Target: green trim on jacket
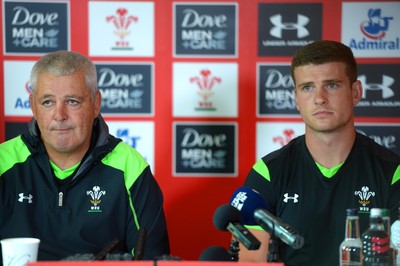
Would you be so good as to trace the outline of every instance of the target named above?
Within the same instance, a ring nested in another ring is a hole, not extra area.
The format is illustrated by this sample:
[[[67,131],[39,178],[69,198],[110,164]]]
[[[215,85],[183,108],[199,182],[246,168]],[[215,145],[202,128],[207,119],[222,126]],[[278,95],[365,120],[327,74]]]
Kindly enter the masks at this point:
[[[271,181],[270,179],[270,175],[269,170],[265,163],[262,159],[260,159],[254,164],[253,168],[256,172],[265,178],[266,180]]]
[[[0,149],[6,152],[0,152],[0,175],[1,175],[14,166],[15,164],[25,162],[27,159],[31,154],[31,153],[26,145],[22,140],[21,136],[18,136],[5,142],[1,144],[0,145]]]
[[[113,150],[102,159],[102,163],[111,167],[115,168],[124,172],[124,179],[126,190],[129,196],[131,209],[134,216],[135,223],[138,230],[140,229],[140,227],[135,208],[134,208],[130,191],[130,189],[135,182],[142,173],[147,166],[148,168],[148,164],[138,152],[130,146],[124,142],[120,142]],[[139,162],[134,164],[133,165],[132,161]],[[121,160],[121,158],[126,158],[125,160]]]

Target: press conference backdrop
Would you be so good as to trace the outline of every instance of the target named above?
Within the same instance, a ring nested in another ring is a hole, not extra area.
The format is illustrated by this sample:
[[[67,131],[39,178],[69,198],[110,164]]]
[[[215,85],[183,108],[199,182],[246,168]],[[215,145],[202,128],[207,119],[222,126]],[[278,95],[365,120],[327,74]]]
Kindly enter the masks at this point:
[[[102,111],[112,133],[140,151],[149,163],[164,193],[166,214],[171,241],[172,254],[185,259],[197,259],[203,250],[212,245],[229,246],[229,232],[218,231],[212,224],[212,216],[217,207],[228,202],[233,191],[240,186],[253,163],[264,154],[281,147],[304,132],[304,127],[296,110],[290,68],[291,55],[300,47],[315,40],[328,39],[340,41],[351,47],[360,65],[358,78],[363,82],[364,93],[360,104],[355,108],[357,129],[400,155],[400,1],[370,1],[308,0],[264,1],[260,0],[218,1],[93,1],[83,0],[63,1],[2,1],[0,14],[1,33],[0,96],[0,142],[12,138],[26,129],[26,122],[31,118],[29,73],[33,63],[45,53],[60,50],[73,50],[89,56],[95,63],[98,74],[98,86],[103,96]]]

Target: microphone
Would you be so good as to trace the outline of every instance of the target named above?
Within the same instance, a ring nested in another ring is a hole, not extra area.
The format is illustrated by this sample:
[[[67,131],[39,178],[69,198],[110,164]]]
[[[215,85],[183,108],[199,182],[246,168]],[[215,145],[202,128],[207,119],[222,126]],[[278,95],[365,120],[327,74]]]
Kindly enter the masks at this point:
[[[230,231],[235,238],[241,243],[249,250],[256,250],[260,248],[260,243],[258,239],[247,229],[240,223],[241,217],[242,215],[239,210],[229,204],[224,204],[217,208],[214,214],[213,218],[213,222],[216,228],[222,231]]]
[[[231,199],[230,204],[242,212],[242,223],[248,225],[259,225],[267,232],[276,236],[294,249],[298,249],[302,247],[304,243],[304,238],[294,229],[277,217],[268,212],[269,208],[267,203],[257,191],[248,187],[241,187],[236,190]]]
[[[228,251],[222,247],[218,246],[212,246],[203,251],[199,258],[200,261],[231,261],[231,257]]]
[[[96,254],[92,260],[103,260],[106,258],[107,254],[112,252],[116,250],[121,243],[121,242],[119,239],[115,238],[104,248],[98,253]]]
[[[147,237],[147,230],[143,227],[141,227],[138,232],[138,239],[134,249],[135,255],[133,259],[134,260],[143,260],[144,255],[145,245]]]

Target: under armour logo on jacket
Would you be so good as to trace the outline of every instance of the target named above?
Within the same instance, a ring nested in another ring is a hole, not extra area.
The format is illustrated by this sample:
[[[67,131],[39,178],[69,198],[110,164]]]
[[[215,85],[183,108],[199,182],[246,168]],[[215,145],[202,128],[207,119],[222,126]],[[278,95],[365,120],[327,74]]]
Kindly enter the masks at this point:
[[[294,196],[290,196],[288,195],[290,194],[286,193],[285,192],[283,201],[286,203],[289,201],[287,200],[293,200],[293,203],[297,203],[298,201],[299,194],[298,196],[298,194],[294,194]]]
[[[24,193],[19,193],[19,197],[18,201],[20,202],[24,202],[22,201],[26,200],[28,201],[28,205],[29,204],[33,203],[32,198],[33,200],[33,196],[30,194],[27,196],[24,195]]]

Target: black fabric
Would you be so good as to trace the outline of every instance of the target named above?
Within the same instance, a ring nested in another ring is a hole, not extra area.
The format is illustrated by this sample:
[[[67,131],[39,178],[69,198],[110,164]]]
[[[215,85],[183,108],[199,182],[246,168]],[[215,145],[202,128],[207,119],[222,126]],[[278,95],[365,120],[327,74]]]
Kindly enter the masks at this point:
[[[360,225],[360,234],[368,228],[370,208],[390,208],[392,221],[397,219],[400,197],[400,182],[398,181],[392,185],[393,174],[400,163],[400,158],[392,152],[382,147],[366,136],[358,134],[350,154],[336,174],[330,178],[323,176],[306,147],[304,135],[293,140],[285,146],[261,159],[269,169],[270,182],[266,179],[264,174],[260,175],[253,166],[244,184],[253,188],[261,193],[271,208],[270,212],[277,216],[297,230],[304,236],[305,244],[301,249],[295,250],[287,246],[281,242],[279,247],[280,257],[287,265],[339,265],[339,246],[345,235],[345,217],[347,208],[355,208],[359,209]]]
[[[30,124],[30,132],[22,135],[22,140],[31,153],[25,162],[16,163],[0,176],[0,239],[11,237],[36,237],[41,239],[38,260],[59,260],[71,255],[89,253],[96,254],[116,238],[122,241],[122,252],[131,253],[136,243],[139,228],[143,227],[148,231],[143,259],[153,259],[162,255],[168,255],[170,250],[163,205],[163,198],[161,190],[144,159],[133,148],[110,135],[103,119],[100,117],[95,121],[93,139],[90,151],[85,156],[79,167],[63,186],[59,187],[55,181],[48,157],[41,141],[34,120]],[[113,162],[117,162],[119,166],[109,165],[101,160],[106,158]],[[4,148],[7,143],[0,145],[0,153],[11,152]],[[32,202],[20,196],[32,196]],[[131,171],[132,169],[144,169],[140,172]],[[96,193],[101,193],[101,197],[96,197]],[[60,194],[63,202],[60,207]],[[15,139],[11,141],[22,141]]]

